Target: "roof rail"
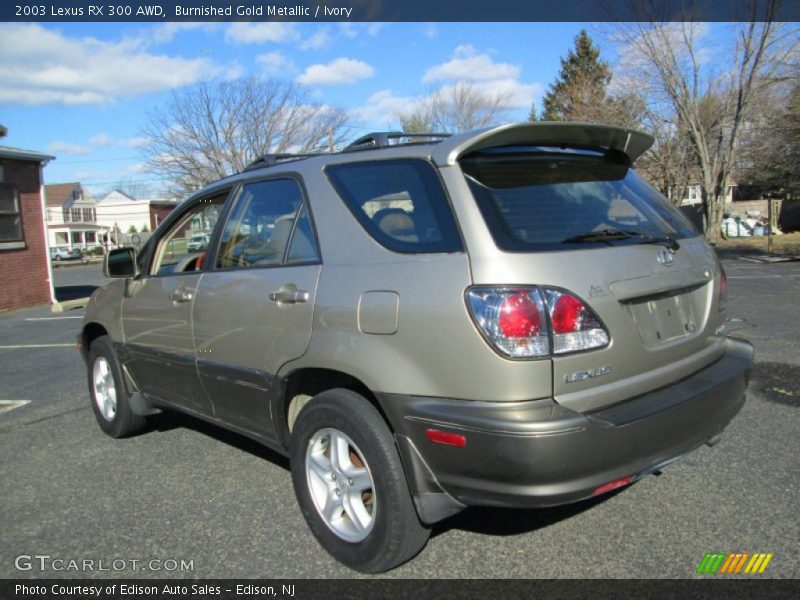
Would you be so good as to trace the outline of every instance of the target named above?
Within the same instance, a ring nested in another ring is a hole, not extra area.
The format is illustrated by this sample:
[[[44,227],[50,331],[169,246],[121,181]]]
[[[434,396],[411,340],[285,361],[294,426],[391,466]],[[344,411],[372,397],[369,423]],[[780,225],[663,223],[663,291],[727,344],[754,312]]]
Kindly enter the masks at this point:
[[[391,142],[394,140],[412,140],[405,143],[419,143],[438,141],[451,136],[451,133],[419,132],[410,133],[395,131],[387,132],[374,132],[364,135],[345,147],[343,151],[346,152],[388,147],[394,145],[398,145]]]
[[[299,160],[316,156],[320,156],[323,153],[302,153],[298,154],[284,153],[279,153],[275,154],[266,154],[261,156],[245,167],[244,171],[246,171],[275,165],[281,162],[293,160]]]

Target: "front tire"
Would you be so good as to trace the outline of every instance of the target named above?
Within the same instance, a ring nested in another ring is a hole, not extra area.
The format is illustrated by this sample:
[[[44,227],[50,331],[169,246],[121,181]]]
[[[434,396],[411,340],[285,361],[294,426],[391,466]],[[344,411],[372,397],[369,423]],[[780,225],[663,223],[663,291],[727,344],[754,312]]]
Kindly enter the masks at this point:
[[[333,389],[315,396],[302,409],[295,422],[290,443],[290,456],[293,484],[300,508],[312,532],[322,546],[337,560],[352,568],[365,573],[377,573],[396,567],[416,555],[424,546],[431,532],[419,521],[392,433],[377,410],[363,397],[349,390]]]
[[[145,423],[144,417],[134,414],[130,408],[128,391],[125,386],[122,371],[113,349],[110,339],[106,336],[100,336],[91,343],[88,356],[88,380],[93,409],[99,426],[105,433],[114,438],[121,438],[135,433],[142,429]]]

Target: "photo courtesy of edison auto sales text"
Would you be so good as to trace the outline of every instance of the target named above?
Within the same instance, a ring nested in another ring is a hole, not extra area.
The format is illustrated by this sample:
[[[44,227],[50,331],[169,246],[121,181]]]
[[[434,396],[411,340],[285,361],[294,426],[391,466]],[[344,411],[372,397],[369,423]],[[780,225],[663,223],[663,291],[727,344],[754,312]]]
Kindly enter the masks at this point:
[[[234,593],[238,596],[262,596],[275,597],[279,594],[283,597],[294,597],[296,592],[294,584],[281,585],[280,589],[275,586],[265,586],[249,584],[238,584],[224,588],[218,585],[190,584],[192,585],[166,584],[164,586],[129,584],[87,585],[68,585],[64,584],[34,585],[16,584],[14,589],[17,597],[36,596],[50,594],[54,596],[73,597],[78,596],[101,597],[105,595],[133,596],[152,595],[187,595],[200,596],[219,595],[223,593]]]

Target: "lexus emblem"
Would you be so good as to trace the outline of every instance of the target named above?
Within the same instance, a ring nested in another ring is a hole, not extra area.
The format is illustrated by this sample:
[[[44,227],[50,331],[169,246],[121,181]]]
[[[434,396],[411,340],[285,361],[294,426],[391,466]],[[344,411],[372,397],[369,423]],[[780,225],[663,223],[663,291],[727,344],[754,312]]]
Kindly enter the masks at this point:
[[[674,259],[674,255],[669,249],[665,248],[661,248],[657,254],[657,259],[660,264],[666,267],[672,266]]]

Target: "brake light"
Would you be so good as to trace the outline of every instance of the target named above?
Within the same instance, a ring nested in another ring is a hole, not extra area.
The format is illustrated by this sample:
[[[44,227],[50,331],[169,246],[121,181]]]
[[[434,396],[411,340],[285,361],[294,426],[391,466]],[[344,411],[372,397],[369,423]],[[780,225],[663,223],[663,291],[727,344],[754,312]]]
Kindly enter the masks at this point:
[[[498,322],[501,333],[508,338],[525,338],[537,335],[541,327],[541,319],[538,306],[532,298],[525,292],[518,292],[506,298],[501,304]]]
[[[720,263],[720,269],[721,273],[720,278],[720,290],[718,304],[718,308],[719,312],[724,311],[727,306],[728,290],[728,279],[724,268]]]
[[[592,310],[582,301],[568,291],[548,288],[544,288],[545,298],[549,308],[553,331],[553,354],[560,354],[605,347],[609,342],[608,334]]]
[[[565,290],[544,287],[532,286],[528,287],[480,287],[469,289],[467,296],[467,303],[473,318],[487,341],[504,355],[513,358],[534,358],[603,347],[609,344],[609,335],[592,310],[575,295]]]

